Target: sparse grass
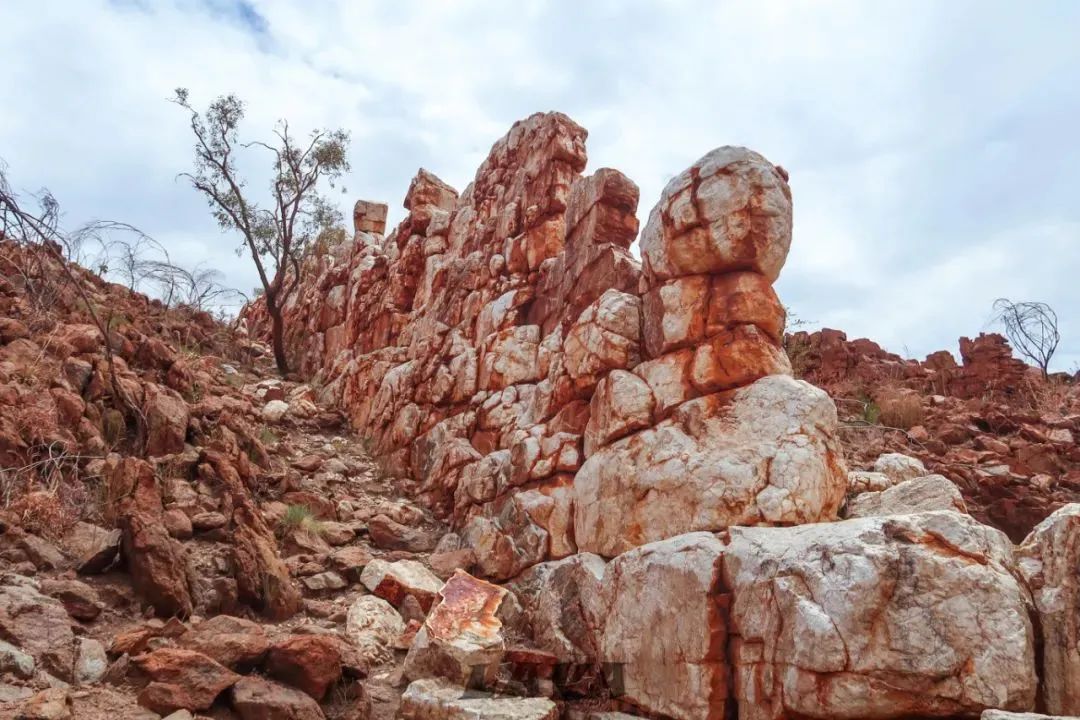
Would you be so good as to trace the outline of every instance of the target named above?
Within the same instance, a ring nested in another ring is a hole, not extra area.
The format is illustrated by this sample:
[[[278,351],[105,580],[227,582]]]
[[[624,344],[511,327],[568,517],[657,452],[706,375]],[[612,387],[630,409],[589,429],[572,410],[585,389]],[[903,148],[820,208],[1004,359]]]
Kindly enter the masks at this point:
[[[311,509],[305,505],[295,504],[288,506],[279,524],[279,531],[282,536],[295,532],[306,532],[320,537],[324,531],[324,526],[314,515]]]
[[[876,402],[869,398],[859,398],[862,404],[861,419],[864,423],[871,425],[875,425],[879,423],[882,411],[880,407]]]
[[[268,427],[263,427],[260,432],[259,439],[264,445],[272,445],[279,442],[279,437]]]
[[[1059,378],[1051,376],[1047,379],[1031,380],[1025,383],[1020,389],[1020,397],[1027,402],[1031,409],[1041,415],[1058,414],[1068,415],[1080,411],[1080,386],[1064,381]]]

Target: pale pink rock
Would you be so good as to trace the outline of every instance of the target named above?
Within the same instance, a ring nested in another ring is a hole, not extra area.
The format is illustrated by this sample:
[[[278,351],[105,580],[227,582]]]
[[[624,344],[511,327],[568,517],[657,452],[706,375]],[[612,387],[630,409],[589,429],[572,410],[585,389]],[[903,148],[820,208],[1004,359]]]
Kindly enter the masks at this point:
[[[1072,503],[1062,507],[1047,518],[1030,533],[1018,550],[1019,567],[1034,602],[1042,635],[1042,700],[1048,712],[1059,715],[1080,715],[1080,627],[1077,622],[1080,605],[1080,544],[1076,541],[1080,533],[1080,504]]]
[[[791,194],[784,174],[760,155],[744,148],[726,146],[713,150],[667,184],[642,233],[641,250],[648,275],[660,279],[696,274],[754,270],[775,281],[786,259],[791,240],[792,218]]]
[[[579,549],[610,557],[642,544],[697,530],[720,530],[731,525],[792,524],[835,519],[848,483],[836,436],[836,407],[823,391],[785,376],[772,376],[735,391],[708,396],[683,404],[669,419],[605,447],[588,458],[574,480],[574,536]]]
[[[464,687],[475,687],[493,682],[506,648],[500,609],[509,594],[506,589],[475,578],[459,569],[441,588],[435,603],[416,635],[404,663],[404,674],[411,680],[432,677],[444,677]]]
[[[881,491],[875,492],[865,492],[849,499],[845,511],[845,517],[850,518],[905,514],[941,510],[950,510],[966,513],[967,508],[959,489],[954,483],[943,476],[935,474],[904,481]]]
[[[601,585],[604,608],[604,623],[599,645],[600,659],[616,668],[621,696],[650,713],[682,720],[707,720],[717,716],[714,708],[723,708],[728,695],[725,620],[720,581],[724,544],[710,533],[690,533],[630,550],[607,565]]]
[[[586,457],[592,455],[597,449],[637,430],[649,427],[652,423],[656,403],[649,385],[637,376],[624,370],[612,370],[598,385],[591,401],[589,421],[584,435],[584,452]]]
[[[628,369],[640,362],[640,322],[641,302],[639,298],[614,290],[609,290],[584,311],[567,333],[563,346],[566,368],[570,376],[581,386],[592,387],[603,373],[614,368]]]
[[[1033,707],[1036,685],[1033,633],[1026,605],[1026,594],[1015,578],[1012,546],[1004,534],[955,511],[912,515],[868,518],[789,528],[733,528],[724,555],[724,583],[733,596],[730,611],[731,654],[740,718],[813,717],[889,718],[972,715],[988,707],[1023,711]]]

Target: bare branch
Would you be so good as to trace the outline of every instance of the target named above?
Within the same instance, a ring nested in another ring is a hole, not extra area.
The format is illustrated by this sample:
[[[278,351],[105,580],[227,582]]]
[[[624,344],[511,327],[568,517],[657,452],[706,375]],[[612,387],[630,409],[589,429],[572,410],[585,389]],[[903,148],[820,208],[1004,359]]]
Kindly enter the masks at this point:
[[[1013,302],[1004,297],[994,301],[995,319],[1002,323],[1007,337],[1020,354],[1041,369],[1044,377],[1049,377],[1049,365],[1060,341],[1057,315],[1048,304],[1041,302]]]

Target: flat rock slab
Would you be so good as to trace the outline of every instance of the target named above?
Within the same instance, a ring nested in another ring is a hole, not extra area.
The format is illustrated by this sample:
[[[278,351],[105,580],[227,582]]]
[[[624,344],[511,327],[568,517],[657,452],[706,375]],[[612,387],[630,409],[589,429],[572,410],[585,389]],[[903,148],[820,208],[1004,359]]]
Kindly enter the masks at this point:
[[[436,679],[423,679],[412,682],[402,697],[398,716],[404,720],[556,720],[558,713],[557,705],[547,698],[527,698],[492,695],[476,691],[467,691],[448,681]]]

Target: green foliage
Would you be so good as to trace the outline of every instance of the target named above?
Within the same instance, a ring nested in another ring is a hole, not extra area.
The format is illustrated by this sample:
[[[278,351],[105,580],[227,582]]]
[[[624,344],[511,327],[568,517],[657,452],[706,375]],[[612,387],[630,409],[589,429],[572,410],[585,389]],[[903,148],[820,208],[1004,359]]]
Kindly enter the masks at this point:
[[[347,154],[350,134],[344,130],[313,130],[309,140],[300,140],[292,134],[287,121],[280,121],[274,131],[275,139],[269,143],[260,141],[240,142],[239,126],[244,116],[244,104],[236,95],[219,96],[203,114],[192,108],[187,89],[178,88],[173,101],[189,113],[189,124],[195,138],[193,172],[181,173],[205,199],[222,230],[238,232],[242,238],[237,254],[250,253],[263,287],[267,311],[275,321],[273,343],[276,364],[282,374],[288,373],[288,362],[284,351],[281,309],[300,282],[304,253],[315,240],[343,225],[342,215],[335,205],[320,193],[321,182],[331,187],[350,169]],[[268,201],[261,203],[238,171],[238,152],[259,147],[271,153],[273,170]]]
[[[350,137],[346,130],[313,130],[308,142],[300,142],[291,134],[287,121],[280,121],[274,131],[276,138],[273,144],[258,141],[240,142],[239,127],[245,115],[245,104],[235,95],[222,96],[213,101],[205,112],[199,113],[190,105],[188,90],[179,88],[173,101],[190,112],[190,124],[196,139],[193,172],[183,174],[205,198],[221,229],[240,231],[244,240],[237,253],[247,248],[260,261],[269,262],[273,271],[300,258],[309,244],[324,232],[342,226],[341,212],[317,190],[321,180],[331,187],[350,169],[347,154]],[[238,150],[261,147],[272,154],[273,176],[270,183],[270,202],[263,207],[238,172]]]

